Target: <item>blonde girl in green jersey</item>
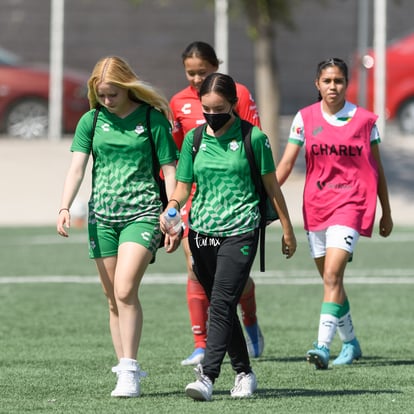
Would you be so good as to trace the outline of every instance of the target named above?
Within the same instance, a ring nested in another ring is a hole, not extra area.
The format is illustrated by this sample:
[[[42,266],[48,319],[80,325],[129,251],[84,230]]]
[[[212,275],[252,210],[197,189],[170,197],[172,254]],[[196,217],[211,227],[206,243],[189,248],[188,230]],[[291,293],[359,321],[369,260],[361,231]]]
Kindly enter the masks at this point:
[[[72,160],[65,181],[57,222],[57,232],[67,238],[71,222],[70,208],[82,182],[87,164],[91,154],[93,159],[92,174],[92,189],[88,207],[89,257],[95,260],[103,289],[108,301],[110,330],[118,364],[112,369],[117,375],[117,384],[111,395],[115,397],[138,397],[140,393],[140,379],[143,375],[137,360],[143,321],[142,310],[138,294],[139,287],[146,268],[154,257],[161,238],[158,218],[162,208],[158,186],[153,174],[153,160],[150,140],[152,136],[156,154],[165,179],[167,195],[171,194],[175,187],[175,168],[178,152],[172,137],[167,100],[150,85],[140,80],[125,60],[114,55],[98,61],[88,82],[88,94],[91,110],[83,115],[78,124],[71,148]],[[149,115],[150,127],[147,122],[147,110]]]

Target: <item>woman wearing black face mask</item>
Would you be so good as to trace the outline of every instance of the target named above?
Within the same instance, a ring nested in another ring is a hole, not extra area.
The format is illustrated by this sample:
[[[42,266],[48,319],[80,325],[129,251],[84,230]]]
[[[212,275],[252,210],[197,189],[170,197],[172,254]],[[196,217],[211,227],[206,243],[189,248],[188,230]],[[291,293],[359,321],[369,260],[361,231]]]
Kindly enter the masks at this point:
[[[209,75],[218,71],[220,63],[213,47],[205,42],[196,41],[189,44],[182,53],[182,61],[186,78],[188,82],[188,86],[177,93],[171,98],[170,105],[174,119],[173,137],[179,150],[181,150],[184,137],[190,130],[204,123],[205,121],[198,93],[205,78]],[[195,192],[195,184],[193,186],[190,197],[181,209],[181,217],[185,226],[181,244],[185,257],[187,272],[187,279],[186,294],[189,316],[194,344],[194,348],[190,355],[181,361],[183,366],[196,365],[202,361],[204,357],[207,337],[207,325],[209,302],[204,290],[193,271],[192,266],[192,256],[188,241],[188,218],[191,208],[192,196]],[[250,358],[258,358],[263,354],[265,340],[261,330],[257,313],[255,286],[253,279],[249,276],[239,302]],[[255,102],[248,88],[240,83],[236,83],[237,103],[233,107],[240,117],[254,125],[260,127],[260,121]]]
[[[167,207],[176,207],[176,203],[183,205],[189,196],[193,182],[197,184],[190,213],[188,237],[194,263],[193,268],[210,301],[209,328],[203,365],[199,364],[196,369],[197,380],[186,387],[186,394],[193,399],[206,401],[211,399],[214,382],[219,375],[223,359],[228,351],[232,367],[236,374],[235,384],[230,394],[233,398],[242,398],[251,396],[257,387],[256,377],[251,368],[246,343],[237,313],[237,305],[250,272],[257,250],[260,215],[258,207],[259,201],[242,141],[241,120],[232,110],[237,102],[236,86],[230,76],[214,72],[206,78],[200,88],[199,95],[207,125],[204,130],[199,151],[193,162],[192,154],[194,129],[186,135],[177,169],[177,186]],[[283,230],[282,253],[290,258],[296,250],[296,241],[284,198],[276,179],[272,152],[267,137],[257,127],[253,127],[251,136],[252,146],[266,191],[279,215]],[[162,231],[167,231],[163,215],[160,219]]]
[[[222,127],[223,128],[226,123],[232,119],[232,114],[230,113],[208,113],[204,112],[204,116],[209,127],[215,132],[219,131]]]

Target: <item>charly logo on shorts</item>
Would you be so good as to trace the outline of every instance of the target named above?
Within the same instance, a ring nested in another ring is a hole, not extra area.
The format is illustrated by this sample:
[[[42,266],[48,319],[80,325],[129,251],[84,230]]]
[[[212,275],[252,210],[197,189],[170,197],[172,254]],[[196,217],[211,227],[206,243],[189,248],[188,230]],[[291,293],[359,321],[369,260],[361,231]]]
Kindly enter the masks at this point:
[[[344,240],[347,245],[351,246],[354,238],[350,235],[349,235],[345,237],[344,236]]]
[[[249,246],[245,245],[247,246],[243,246],[240,250],[241,252],[244,256],[248,256],[249,252]]]
[[[150,239],[151,234],[148,232],[145,232],[141,233],[141,236],[144,240],[149,241]]]

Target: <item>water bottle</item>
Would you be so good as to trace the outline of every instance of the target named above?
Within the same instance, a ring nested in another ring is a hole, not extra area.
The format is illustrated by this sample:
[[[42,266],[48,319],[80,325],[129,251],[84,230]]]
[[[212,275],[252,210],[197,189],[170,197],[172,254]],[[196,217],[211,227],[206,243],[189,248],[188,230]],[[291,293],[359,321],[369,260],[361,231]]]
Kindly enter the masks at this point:
[[[177,233],[181,231],[181,220],[180,213],[174,208],[169,208],[166,213],[165,216],[169,233]]]

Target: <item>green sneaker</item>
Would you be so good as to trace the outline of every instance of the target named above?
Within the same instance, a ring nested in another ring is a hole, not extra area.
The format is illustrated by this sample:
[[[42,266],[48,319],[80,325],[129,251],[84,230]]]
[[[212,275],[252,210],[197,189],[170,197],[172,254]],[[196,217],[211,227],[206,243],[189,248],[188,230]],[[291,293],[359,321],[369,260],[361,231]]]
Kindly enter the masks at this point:
[[[306,355],[307,360],[310,364],[314,364],[316,369],[327,369],[329,363],[330,353],[329,349],[325,346],[319,346],[318,347],[316,343],[314,344],[315,348],[308,351]]]
[[[355,337],[353,340],[349,342],[343,343],[341,351],[337,358],[333,361],[333,365],[350,365],[355,360],[357,360],[362,357],[362,352],[358,341]]]

